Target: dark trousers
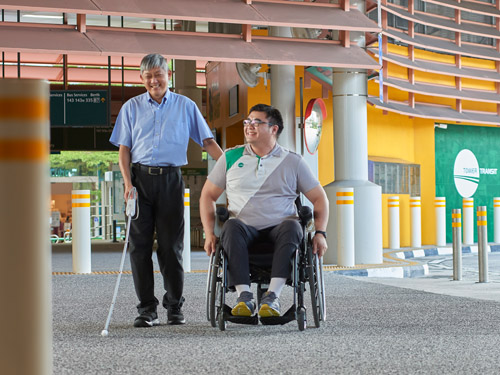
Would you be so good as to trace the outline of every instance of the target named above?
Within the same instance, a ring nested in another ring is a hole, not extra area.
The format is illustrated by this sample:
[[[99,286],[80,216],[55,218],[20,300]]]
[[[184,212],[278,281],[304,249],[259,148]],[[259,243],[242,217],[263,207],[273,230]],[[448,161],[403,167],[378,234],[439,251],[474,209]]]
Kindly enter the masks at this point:
[[[273,245],[273,255],[271,277],[289,278],[291,273],[291,260],[292,256],[298,247],[303,236],[302,228],[297,220],[285,220],[279,225],[261,230],[260,231],[251,226],[246,225],[240,219],[230,219],[224,224],[221,235],[221,243],[228,260],[228,282],[230,286],[245,284],[250,286],[249,267],[249,251],[252,251],[252,245],[258,242],[265,242],[270,241]]]
[[[158,243],[157,256],[161,273],[163,277],[165,293],[162,301],[165,308],[174,307],[182,305],[184,276],[182,255],[183,249],[184,225],[184,185],[181,174],[180,168],[169,168],[167,172],[160,175],[150,175],[145,171],[133,165],[131,169],[132,184],[136,187],[139,199],[139,212],[138,220],[131,220],[129,249],[135,290],[140,302],[137,306],[139,313],[146,311],[155,311],[159,302],[154,293],[154,281],[152,255],[155,229]]]

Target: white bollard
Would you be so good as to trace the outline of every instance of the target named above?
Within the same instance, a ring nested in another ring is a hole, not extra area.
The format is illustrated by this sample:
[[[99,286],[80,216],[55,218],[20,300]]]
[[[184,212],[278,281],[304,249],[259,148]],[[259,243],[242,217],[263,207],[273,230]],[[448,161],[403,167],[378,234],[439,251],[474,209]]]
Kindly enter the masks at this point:
[[[91,246],[90,209],[90,190],[72,190],[72,242],[73,272],[76,273],[91,273]]]
[[[399,196],[392,196],[388,198],[389,223],[389,248],[394,249],[400,249],[400,221]]]
[[[493,199],[494,215],[494,242],[496,243],[500,243],[500,197],[496,197]]]
[[[410,200],[411,224],[411,247],[421,248],[421,197],[411,197]]]
[[[190,189],[185,189],[184,198],[184,208],[185,206],[184,214],[184,234],[183,263],[183,267],[185,272],[191,272],[191,240],[190,227],[191,229],[190,222]]]
[[[337,215],[337,241],[338,263],[339,266],[348,267],[353,267],[355,264],[354,218],[354,188],[341,188],[336,193]]]
[[[2,243],[0,247],[0,300],[3,306],[0,310],[0,320],[2,324],[0,359],[1,374],[46,375],[52,374],[51,252],[49,222],[50,217],[49,142],[50,127],[49,112],[49,85],[47,81],[26,79],[9,79],[5,78],[0,80],[0,193],[1,204],[0,235]]]
[[[474,244],[474,198],[463,198],[463,245],[469,245]]]
[[[436,230],[436,246],[446,246],[446,197],[435,197],[435,208]]]

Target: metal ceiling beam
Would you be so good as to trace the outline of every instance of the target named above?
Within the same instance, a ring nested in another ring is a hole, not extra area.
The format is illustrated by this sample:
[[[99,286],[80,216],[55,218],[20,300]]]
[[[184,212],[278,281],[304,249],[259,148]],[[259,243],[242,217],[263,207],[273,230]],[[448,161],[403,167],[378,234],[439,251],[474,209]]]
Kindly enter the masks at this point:
[[[0,50],[7,52],[50,53],[60,53],[86,55],[129,56],[137,57],[155,51],[173,59],[222,61],[313,66],[378,69],[378,63],[362,49],[356,46],[344,48],[337,42],[264,37],[253,36],[251,42],[247,42],[239,35],[182,32],[153,30],[145,30],[87,26],[85,34],[68,25],[50,25],[15,23],[0,23],[0,35],[9,35],[9,38],[3,38],[0,42]]]
[[[0,0],[0,8],[10,10],[60,12],[80,14],[88,14],[184,20],[239,24],[247,24],[259,26],[281,26],[338,30],[376,32],[380,31],[377,25],[354,7],[345,11],[337,4],[282,1],[260,1],[249,4],[242,0],[146,0],[39,0]]]

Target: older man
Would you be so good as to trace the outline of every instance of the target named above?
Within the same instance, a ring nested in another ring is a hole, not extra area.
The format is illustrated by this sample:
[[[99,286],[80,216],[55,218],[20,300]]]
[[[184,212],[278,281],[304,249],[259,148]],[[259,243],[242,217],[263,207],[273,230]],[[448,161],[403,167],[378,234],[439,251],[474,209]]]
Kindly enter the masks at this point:
[[[202,115],[194,102],[183,96],[170,92],[168,88],[168,66],[164,57],[158,54],[149,54],[142,59],[140,70],[141,78],[147,92],[131,99],[124,104],[117,118],[110,142],[119,147],[119,163],[125,186],[125,200],[132,188],[136,187],[138,193],[139,217],[131,222],[130,235],[130,255],[135,288],[139,301],[137,306],[139,315],[134,322],[134,327],[150,327],[159,324],[157,309],[159,302],[154,293],[154,283],[152,258],[153,236],[156,229],[158,243],[157,256],[166,292],[163,297],[162,305],[168,310],[168,324],[184,324],[185,320],[181,308],[184,301],[183,292],[184,272],[182,262],[184,227],[184,185],[181,174],[180,167],[187,164],[187,146],[190,138],[203,147],[214,159],[218,159],[222,153]]]

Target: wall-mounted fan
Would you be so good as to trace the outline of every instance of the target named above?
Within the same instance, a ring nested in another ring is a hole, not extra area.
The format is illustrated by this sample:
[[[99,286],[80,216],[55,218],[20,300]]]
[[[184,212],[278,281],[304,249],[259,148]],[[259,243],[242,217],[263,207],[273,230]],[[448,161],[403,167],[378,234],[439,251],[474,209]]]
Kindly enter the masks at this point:
[[[264,78],[264,82],[267,87],[268,72],[259,72],[261,68],[261,64],[255,63],[236,63],[236,68],[239,75],[242,80],[247,86],[252,87],[256,87],[259,83],[261,77]]]

